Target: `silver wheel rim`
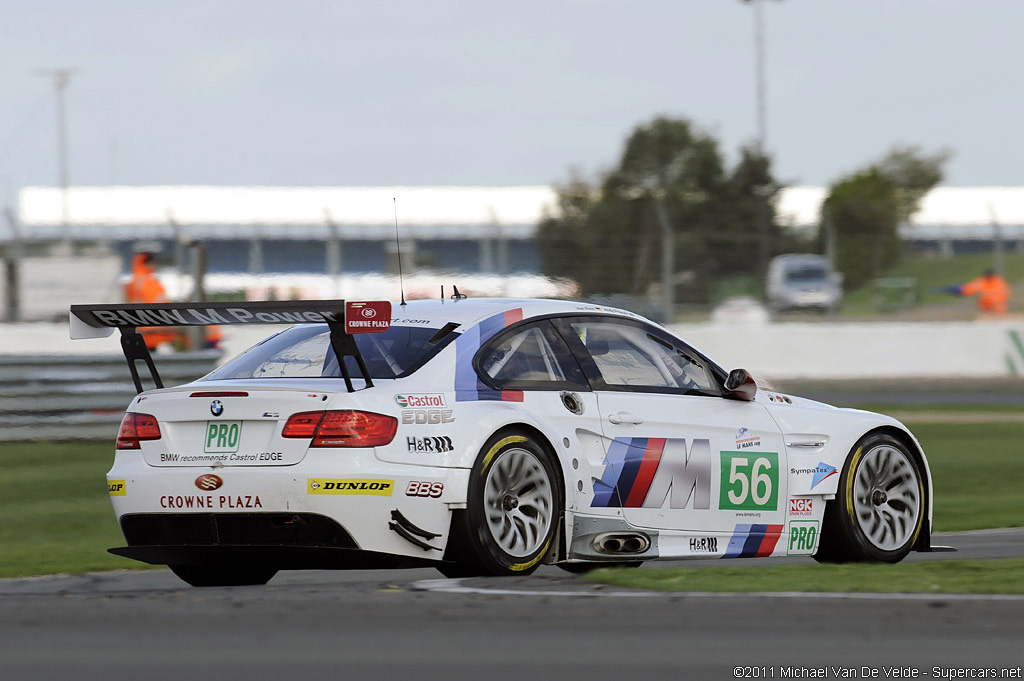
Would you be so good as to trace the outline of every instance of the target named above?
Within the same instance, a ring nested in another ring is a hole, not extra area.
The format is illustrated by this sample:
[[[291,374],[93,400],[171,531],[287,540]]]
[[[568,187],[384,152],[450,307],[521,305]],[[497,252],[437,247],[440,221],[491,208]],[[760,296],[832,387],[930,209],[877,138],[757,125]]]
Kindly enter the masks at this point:
[[[542,463],[532,452],[518,448],[507,450],[498,456],[488,472],[484,489],[484,505],[489,531],[500,548],[505,552],[515,557],[526,557],[538,550],[545,540],[551,526],[553,509],[553,492],[547,472]]]
[[[911,537],[918,524],[921,510],[921,490],[917,474],[906,454],[899,449],[886,445],[881,445],[870,450],[862,459],[855,472],[854,489],[854,509],[858,525],[869,542],[879,549],[890,551],[902,548]]]

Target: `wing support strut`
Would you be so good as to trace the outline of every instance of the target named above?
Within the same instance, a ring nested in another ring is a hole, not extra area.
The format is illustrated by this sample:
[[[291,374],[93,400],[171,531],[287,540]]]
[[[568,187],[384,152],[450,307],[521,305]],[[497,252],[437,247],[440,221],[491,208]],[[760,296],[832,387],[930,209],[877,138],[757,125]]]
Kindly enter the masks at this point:
[[[141,334],[139,334],[136,327],[121,327],[121,346],[129,367],[137,393],[142,393],[144,389],[136,364],[137,360],[145,362],[156,389],[164,388],[163,383],[151,354]]]

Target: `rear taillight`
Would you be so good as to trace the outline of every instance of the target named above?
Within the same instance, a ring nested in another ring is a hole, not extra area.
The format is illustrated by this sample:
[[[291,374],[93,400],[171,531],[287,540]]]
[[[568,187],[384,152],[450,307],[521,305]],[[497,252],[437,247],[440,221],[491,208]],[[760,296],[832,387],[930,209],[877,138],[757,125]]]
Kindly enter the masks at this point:
[[[140,441],[147,440],[157,440],[162,438],[157,418],[148,414],[128,412],[124,416],[121,423],[116,445],[116,449],[140,449]]]
[[[391,416],[355,410],[332,410],[323,412],[303,412],[292,415],[286,423],[282,432],[282,437],[293,438],[311,438],[310,447],[368,447],[385,445],[391,442],[395,435],[398,423],[397,419]]]
[[[315,434],[318,426],[323,417],[324,412],[303,412],[292,415],[286,423],[282,431],[282,436],[288,438],[312,438]]]

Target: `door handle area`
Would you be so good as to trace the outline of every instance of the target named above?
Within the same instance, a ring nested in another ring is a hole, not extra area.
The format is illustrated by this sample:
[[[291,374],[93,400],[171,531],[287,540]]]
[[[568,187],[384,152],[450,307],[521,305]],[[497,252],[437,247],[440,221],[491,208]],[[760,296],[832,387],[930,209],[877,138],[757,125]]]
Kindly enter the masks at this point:
[[[626,412],[619,412],[608,415],[608,420],[613,424],[619,425],[620,424],[631,424],[636,425],[644,423],[644,419]]]

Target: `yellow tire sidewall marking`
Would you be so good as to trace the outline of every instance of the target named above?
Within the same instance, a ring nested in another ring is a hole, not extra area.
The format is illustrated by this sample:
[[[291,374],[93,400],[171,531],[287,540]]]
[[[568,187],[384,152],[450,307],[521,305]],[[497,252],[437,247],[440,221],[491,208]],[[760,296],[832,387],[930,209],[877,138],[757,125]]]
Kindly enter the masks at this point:
[[[853,489],[857,466],[864,453],[863,447],[858,447],[851,459],[846,482],[846,509],[851,522],[855,517],[855,513],[853,503],[854,496]]]
[[[536,556],[528,562],[513,564],[509,566],[509,569],[513,571],[523,571],[532,567],[538,563],[548,552],[551,542],[551,537],[548,540]]]
[[[508,445],[527,441],[526,437],[516,435],[504,438],[495,443],[485,455],[482,463],[480,475],[484,476],[492,462],[494,458],[501,449]]]

